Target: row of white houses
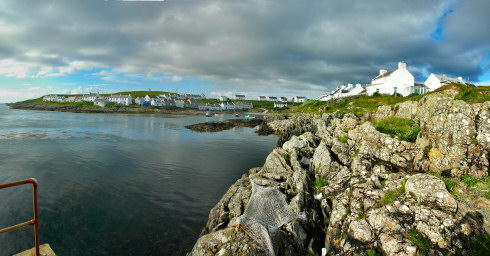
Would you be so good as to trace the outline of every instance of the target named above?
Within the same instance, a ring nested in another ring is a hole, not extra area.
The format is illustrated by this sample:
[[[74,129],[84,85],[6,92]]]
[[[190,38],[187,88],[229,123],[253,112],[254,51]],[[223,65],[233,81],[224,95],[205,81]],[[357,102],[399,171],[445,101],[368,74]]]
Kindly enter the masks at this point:
[[[354,86],[351,84],[339,86],[332,92],[320,96],[318,99],[323,101],[327,101],[331,99],[366,94],[371,96],[375,93],[391,95],[399,94],[405,97],[411,94],[423,94],[429,91],[433,91],[442,86],[453,83],[465,84],[462,77],[455,78],[449,77],[445,74],[439,75],[431,73],[423,85],[414,81],[414,76],[406,69],[406,63],[402,61],[398,63],[398,68],[394,70],[388,71],[385,69],[380,69],[379,74],[371,80],[371,84],[366,84],[365,88],[359,83]]]

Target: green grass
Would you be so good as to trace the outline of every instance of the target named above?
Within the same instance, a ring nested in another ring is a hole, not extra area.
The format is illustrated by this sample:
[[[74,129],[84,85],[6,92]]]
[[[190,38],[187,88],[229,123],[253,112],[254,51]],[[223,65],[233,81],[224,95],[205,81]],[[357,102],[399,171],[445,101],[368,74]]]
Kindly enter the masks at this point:
[[[415,142],[417,136],[421,129],[418,123],[414,121],[408,119],[392,117],[376,123],[374,124],[376,129],[380,132],[396,136],[398,139],[411,142]]]
[[[456,181],[452,179],[448,178],[442,178],[443,182],[445,183],[446,187],[451,194],[455,193],[454,192],[454,189],[459,183]]]
[[[368,249],[366,252],[368,256],[376,256],[377,254],[375,250],[373,249]]]
[[[480,189],[488,189],[490,186],[490,177],[484,177],[478,178],[468,174],[462,177],[464,182],[468,187]]]
[[[476,240],[472,241],[470,244],[470,254],[473,255],[488,255],[488,254],[490,250],[490,235],[487,233],[483,233],[478,236]]]
[[[316,179],[312,186],[312,190],[316,193],[317,193],[321,192],[321,188],[328,185],[328,183],[324,178],[320,177],[317,179]]]
[[[462,100],[467,102],[476,103],[482,103],[490,100],[490,87],[488,86],[471,87],[467,86],[459,86],[458,89],[459,93],[456,95],[455,99]]]
[[[404,179],[402,182],[401,186],[394,190],[389,190],[385,193],[384,197],[379,200],[374,207],[377,208],[379,208],[385,205],[392,203],[401,195],[405,193],[405,184],[407,179]]]
[[[310,100],[302,104],[295,110],[296,112],[313,113],[332,113],[338,111],[344,114],[347,113],[353,113],[359,116],[363,114],[365,110],[371,111],[375,111],[379,106],[386,105],[391,105],[393,106],[397,103],[403,102],[408,100],[417,101],[421,99],[423,95],[413,95],[405,97],[401,97],[388,95],[370,96],[363,95],[365,96],[361,96],[349,99],[333,101],[328,101]]]
[[[342,143],[347,143],[347,142],[349,138],[348,136],[340,137],[337,136],[337,139]]]
[[[366,218],[366,216],[367,215],[363,214],[357,217],[356,217],[355,221],[356,219],[356,221],[359,220]]]
[[[413,242],[417,247],[419,250],[419,255],[427,255],[432,247],[432,245],[428,239],[416,229],[413,229],[409,234],[409,240]]]
[[[81,102],[46,102],[47,104],[52,105],[64,105],[68,106],[83,107],[100,107],[93,104],[95,103],[91,102],[87,102],[83,101]]]

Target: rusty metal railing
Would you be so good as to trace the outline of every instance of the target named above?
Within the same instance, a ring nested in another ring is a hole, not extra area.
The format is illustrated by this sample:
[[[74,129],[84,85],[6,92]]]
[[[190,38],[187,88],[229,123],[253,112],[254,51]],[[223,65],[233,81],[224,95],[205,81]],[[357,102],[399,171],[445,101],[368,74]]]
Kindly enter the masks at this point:
[[[0,230],[0,234],[2,234],[32,225],[34,225],[35,237],[35,246],[36,256],[40,256],[39,239],[39,224],[38,213],[37,190],[37,181],[33,178],[28,179],[4,184],[0,184],[0,189],[17,186],[31,183],[33,187],[33,197],[34,219],[23,223],[22,223],[9,227]]]

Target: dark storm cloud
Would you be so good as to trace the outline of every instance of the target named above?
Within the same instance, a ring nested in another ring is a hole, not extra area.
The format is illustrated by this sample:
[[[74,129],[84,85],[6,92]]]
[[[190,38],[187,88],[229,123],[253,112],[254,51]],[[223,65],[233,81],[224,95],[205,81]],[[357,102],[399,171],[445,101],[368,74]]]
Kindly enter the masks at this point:
[[[0,57],[22,63],[29,63],[29,72],[51,69],[55,72],[74,72],[84,69],[106,67],[123,72],[175,74],[201,77],[215,81],[215,86],[225,89],[231,87],[257,91],[273,90],[284,91],[325,90],[346,82],[367,82],[378,73],[379,68],[395,68],[397,60],[405,60],[413,69],[417,80],[423,82],[422,68],[427,68],[429,72],[448,73],[477,79],[482,72],[480,65],[489,51],[490,19],[486,12],[490,9],[490,2],[486,0],[452,1],[289,1],[245,0],[241,1],[211,0],[168,0],[164,2],[123,2],[96,0],[84,1],[22,1],[10,0],[3,3],[3,10],[0,21],[9,28],[0,31]],[[430,35],[438,26],[438,20],[449,10],[453,10],[440,24],[442,41],[435,41]]]

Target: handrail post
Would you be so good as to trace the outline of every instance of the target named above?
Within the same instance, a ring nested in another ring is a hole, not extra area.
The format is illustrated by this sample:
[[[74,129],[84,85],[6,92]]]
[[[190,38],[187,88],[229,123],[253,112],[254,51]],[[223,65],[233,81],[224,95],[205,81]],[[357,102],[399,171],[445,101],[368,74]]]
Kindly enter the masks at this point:
[[[0,229],[0,234],[8,232],[30,225],[34,225],[35,237],[35,248],[36,256],[40,256],[39,235],[39,223],[38,212],[37,189],[37,181],[33,178],[28,179],[4,184],[0,184],[0,189],[17,186],[26,184],[31,183],[33,187],[33,201],[34,219],[30,220],[30,221],[2,229]]]
[[[37,191],[37,183],[34,179],[30,179],[34,182],[32,182],[33,188],[33,206],[35,225],[34,223],[35,239],[35,244],[36,256],[40,256],[39,234],[39,225],[38,210]]]

